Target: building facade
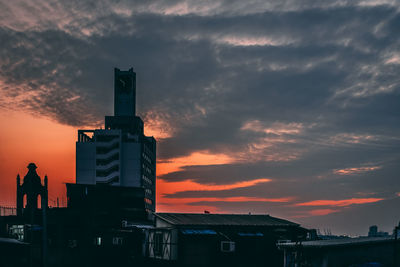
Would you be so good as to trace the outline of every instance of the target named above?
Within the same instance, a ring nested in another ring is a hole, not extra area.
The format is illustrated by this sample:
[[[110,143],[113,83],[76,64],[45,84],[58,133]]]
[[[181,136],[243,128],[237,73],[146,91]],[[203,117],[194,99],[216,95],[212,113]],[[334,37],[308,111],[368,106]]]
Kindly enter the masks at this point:
[[[155,213],[155,228],[148,229],[147,242],[147,257],[162,266],[248,266],[283,266],[283,253],[277,249],[276,243],[283,240],[299,241],[306,238],[308,230],[293,222],[267,215],[213,214],[171,213]]]
[[[374,266],[378,267],[389,266],[400,266],[400,245],[398,240],[394,237],[370,237],[344,238],[324,240],[319,240],[300,242],[295,242],[280,244],[279,248],[284,251],[284,267],[308,266],[315,267],[358,266]]]
[[[114,116],[105,116],[105,129],[83,130],[78,130],[78,139],[76,143],[76,183],[92,185],[97,184],[105,184],[113,186],[128,187],[139,187],[144,189],[145,195],[144,199],[147,211],[151,212],[155,212],[156,168],[156,140],[152,137],[144,136],[144,124],[140,117],[136,116],[135,112],[136,100],[136,74],[132,68],[127,71],[122,71],[116,68],[114,71]]]

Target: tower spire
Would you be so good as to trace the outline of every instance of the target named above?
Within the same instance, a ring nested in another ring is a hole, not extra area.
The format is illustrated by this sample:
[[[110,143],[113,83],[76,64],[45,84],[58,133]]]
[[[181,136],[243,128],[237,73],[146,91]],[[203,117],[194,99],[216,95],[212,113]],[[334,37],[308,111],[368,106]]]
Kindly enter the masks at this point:
[[[116,67],[114,70],[114,116],[135,116],[136,100],[136,74],[131,67],[128,71],[122,71]]]

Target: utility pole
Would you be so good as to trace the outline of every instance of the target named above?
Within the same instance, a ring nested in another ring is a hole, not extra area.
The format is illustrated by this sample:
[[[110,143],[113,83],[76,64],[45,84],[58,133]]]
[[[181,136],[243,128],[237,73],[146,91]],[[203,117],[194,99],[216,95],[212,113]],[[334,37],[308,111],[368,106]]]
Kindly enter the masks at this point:
[[[397,247],[398,235],[400,226],[400,222],[399,225],[395,227],[394,232],[394,255],[393,253],[394,257],[394,266],[398,267],[398,261],[397,257],[398,251]]]

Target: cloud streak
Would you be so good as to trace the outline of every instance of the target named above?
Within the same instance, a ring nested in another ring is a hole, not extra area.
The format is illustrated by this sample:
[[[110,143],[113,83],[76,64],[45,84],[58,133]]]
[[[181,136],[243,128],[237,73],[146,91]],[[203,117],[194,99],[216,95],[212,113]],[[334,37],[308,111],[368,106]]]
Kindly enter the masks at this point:
[[[378,202],[384,200],[381,198],[351,198],[353,199],[335,200],[316,200],[308,202],[300,203],[296,204],[296,206],[331,206],[344,207],[356,204],[361,204]]]

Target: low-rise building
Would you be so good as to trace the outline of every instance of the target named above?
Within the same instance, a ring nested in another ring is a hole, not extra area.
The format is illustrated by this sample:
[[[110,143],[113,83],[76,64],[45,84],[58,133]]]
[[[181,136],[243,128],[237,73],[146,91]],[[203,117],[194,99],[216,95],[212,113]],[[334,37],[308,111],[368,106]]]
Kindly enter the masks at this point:
[[[299,242],[295,242],[280,244],[279,248],[284,251],[284,267],[310,266],[311,267],[331,267],[350,266],[354,267],[359,266],[399,266],[400,254],[400,243],[393,237],[361,237],[357,238],[347,238]]]
[[[155,228],[149,230],[147,245],[148,249],[148,257],[161,264],[173,264],[177,266],[229,266],[265,266],[282,266],[283,253],[277,249],[276,243],[283,240],[295,241],[305,239],[307,230],[292,222],[267,215],[210,214],[164,213],[156,213],[155,218]]]

